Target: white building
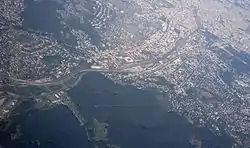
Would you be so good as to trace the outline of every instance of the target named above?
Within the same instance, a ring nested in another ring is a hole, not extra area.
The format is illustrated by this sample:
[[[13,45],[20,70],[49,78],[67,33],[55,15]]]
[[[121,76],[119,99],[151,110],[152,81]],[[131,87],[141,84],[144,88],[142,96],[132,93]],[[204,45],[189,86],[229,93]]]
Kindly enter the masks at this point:
[[[124,57],[124,60],[129,63],[130,63],[134,62],[132,58],[128,57]]]

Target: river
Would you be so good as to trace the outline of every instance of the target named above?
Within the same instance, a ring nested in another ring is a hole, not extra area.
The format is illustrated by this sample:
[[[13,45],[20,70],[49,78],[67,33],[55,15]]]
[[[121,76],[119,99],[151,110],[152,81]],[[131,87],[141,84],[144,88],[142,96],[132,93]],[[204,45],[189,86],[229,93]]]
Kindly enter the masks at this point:
[[[99,73],[94,72],[84,75],[79,83],[68,92],[69,95],[76,104],[78,104],[79,109],[83,116],[88,120],[95,118],[100,122],[104,122],[108,124],[108,142],[112,144],[118,145],[123,148],[136,148],[140,147],[147,148],[161,148],[165,147],[178,148],[185,148],[192,147],[190,144],[190,140],[194,137],[202,142],[202,147],[207,148],[223,147],[224,148],[231,147],[232,140],[224,135],[220,136],[215,136],[207,128],[197,128],[190,123],[183,117],[171,112],[167,112],[162,102],[157,99],[156,92],[136,89],[132,86],[124,86],[114,83]],[[14,125],[18,125],[22,134],[20,139],[8,142],[16,148],[31,148],[39,146],[43,148],[61,148],[78,148],[87,147],[91,148],[92,144],[88,142],[84,127],[80,127],[79,123],[77,120],[67,108],[63,106],[59,106],[49,110],[24,113],[16,120],[9,130],[9,132],[13,131]],[[10,139],[5,136],[3,139]]]

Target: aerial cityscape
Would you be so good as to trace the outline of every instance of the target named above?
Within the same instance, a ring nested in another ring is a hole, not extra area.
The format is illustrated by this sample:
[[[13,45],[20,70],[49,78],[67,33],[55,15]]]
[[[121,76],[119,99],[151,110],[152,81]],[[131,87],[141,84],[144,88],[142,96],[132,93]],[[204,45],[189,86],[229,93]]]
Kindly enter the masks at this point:
[[[0,47],[0,122],[6,123],[17,113],[16,111],[22,102],[33,101],[31,109],[48,110],[61,105],[66,106],[79,121],[79,125],[84,127],[88,140],[92,142],[95,147],[111,147],[115,148],[122,147],[117,144],[109,143],[108,136],[109,123],[99,121],[97,117],[86,117],[79,108],[79,106],[70,96],[68,91],[77,86],[88,73],[97,72],[116,84],[124,86],[132,86],[140,90],[155,90],[163,96],[158,99],[159,107],[168,112],[174,112],[186,118],[189,123],[197,127],[207,127],[215,135],[219,136],[225,133],[235,141],[232,147],[236,148],[240,147],[245,148],[250,148],[250,0],[244,0],[100,0],[1,0],[0,5]],[[202,144],[191,138],[190,143],[196,143],[196,147],[202,147]],[[113,97],[120,93],[113,91]],[[14,137],[22,136],[17,132]],[[95,108],[101,107],[95,104]],[[110,107],[120,107],[115,105]],[[108,108],[109,106],[100,106]]]

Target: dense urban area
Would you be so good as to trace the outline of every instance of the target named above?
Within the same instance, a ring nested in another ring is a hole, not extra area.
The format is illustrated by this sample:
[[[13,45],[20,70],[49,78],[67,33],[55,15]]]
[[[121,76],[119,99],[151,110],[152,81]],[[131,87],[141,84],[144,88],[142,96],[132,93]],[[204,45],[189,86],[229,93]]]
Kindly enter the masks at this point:
[[[89,72],[99,72],[116,83],[124,85],[132,85],[142,90],[155,89],[163,93],[165,97],[158,100],[172,105],[167,111],[174,111],[184,116],[193,124],[199,126],[207,126],[216,134],[220,135],[222,130],[236,140],[235,147],[249,144],[250,124],[250,1],[246,0],[125,0],[104,0],[100,1],[74,0],[1,0],[0,5],[0,98],[0,120],[6,120],[10,117],[12,112],[25,97],[32,97],[39,108],[56,106],[58,104],[65,104],[77,118],[81,124],[85,124],[85,119],[79,112],[76,106],[67,94],[67,90],[76,85],[80,78]],[[105,123],[99,123],[97,119],[93,119],[94,131],[90,141],[106,141],[107,132]],[[41,14],[37,5],[46,5],[48,16],[40,21],[36,20]],[[28,87],[39,87],[39,92],[26,92]],[[86,128],[86,133],[91,133],[92,128]],[[34,20],[25,20],[28,14]],[[31,1],[31,6],[27,6],[25,1]],[[109,143],[107,147],[119,147]],[[37,16],[31,15],[34,10]]]

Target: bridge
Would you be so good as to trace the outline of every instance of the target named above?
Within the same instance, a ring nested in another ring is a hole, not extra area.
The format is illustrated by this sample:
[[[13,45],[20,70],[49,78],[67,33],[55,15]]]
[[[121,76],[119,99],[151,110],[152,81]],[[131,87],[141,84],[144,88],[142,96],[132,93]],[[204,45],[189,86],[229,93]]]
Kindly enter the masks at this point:
[[[27,80],[12,78],[14,77],[10,77],[11,80],[18,84],[25,85],[34,85],[38,86],[53,85],[63,84],[63,82],[71,78],[72,78],[73,75],[75,75],[75,74],[71,74],[70,76],[64,79],[60,80],[51,81],[47,82],[39,82]],[[112,69],[114,70],[106,69],[83,69],[76,73],[79,74],[89,72],[97,72],[108,73],[112,72],[113,74],[113,72],[120,73],[129,73],[127,72],[131,73],[132,72],[127,70]]]

